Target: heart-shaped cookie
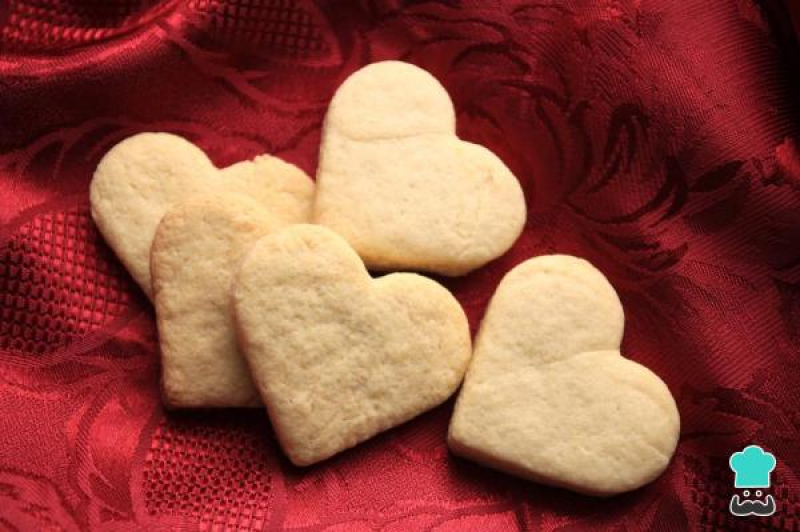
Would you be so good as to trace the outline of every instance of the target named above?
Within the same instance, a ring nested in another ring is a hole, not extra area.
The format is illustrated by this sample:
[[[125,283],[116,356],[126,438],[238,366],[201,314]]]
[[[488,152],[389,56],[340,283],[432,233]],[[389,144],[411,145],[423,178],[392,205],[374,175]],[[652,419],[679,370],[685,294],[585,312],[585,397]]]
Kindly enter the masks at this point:
[[[289,224],[309,221],[314,191],[313,182],[300,169],[275,157],[265,155],[218,170],[201,150],[183,138],[165,133],[142,133],[126,139],[116,145],[102,158],[93,176],[90,193],[92,217],[106,240],[143,290],[152,300],[152,291],[149,264],[150,247],[158,224],[168,208],[197,194],[226,190],[249,196],[266,208],[276,220]]]
[[[318,462],[412,418],[446,400],[458,388],[472,351],[467,320],[458,302],[442,285],[416,274],[398,273],[372,280],[358,256],[341,237],[320,226],[296,225],[269,235],[258,242],[243,261],[234,284],[233,299],[239,342],[247,359],[282,448],[294,464],[307,465]]]
[[[282,225],[260,204],[245,196],[224,192],[211,195],[200,195],[170,208],[159,223],[151,250],[151,267],[154,304],[156,311],[162,362],[162,391],[165,404],[172,408],[257,406],[261,404],[245,360],[237,348],[230,298],[231,285],[241,259],[257,240]]]
[[[574,257],[554,255],[531,259],[514,268],[501,282],[490,303],[477,338],[475,352],[459,396],[449,430],[448,443],[453,453],[519,476],[589,494],[608,495],[631,490],[655,479],[667,466],[675,450],[679,433],[679,414],[669,389],[653,372],[619,354],[625,319],[620,301],[605,277],[586,261]]]
[[[317,179],[318,191],[314,211],[315,221],[336,231],[350,243],[369,267],[379,269],[407,269],[429,271],[447,275],[462,275],[501,255],[509,249],[521,232],[526,216],[524,197],[518,181],[498,157],[484,147],[459,140],[455,133],[455,113],[447,92],[435,78],[420,68],[399,61],[387,61],[369,65],[351,75],[335,93],[325,118]]]

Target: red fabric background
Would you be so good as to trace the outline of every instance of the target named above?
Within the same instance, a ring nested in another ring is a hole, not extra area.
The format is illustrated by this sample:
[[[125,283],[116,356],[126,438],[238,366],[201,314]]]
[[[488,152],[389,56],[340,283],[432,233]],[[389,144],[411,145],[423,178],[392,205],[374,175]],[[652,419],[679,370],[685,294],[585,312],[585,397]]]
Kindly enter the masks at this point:
[[[727,0],[473,1],[373,1],[209,0],[13,0],[0,3],[0,485],[0,530],[181,530],[212,529],[324,531],[680,530],[800,530],[800,128],[797,44],[789,11],[776,1]],[[268,150],[314,172],[323,114],[335,87],[360,64],[398,57],[429,69],[447,86],[456,104],[460,136],[490,146],[507,162],[524,185],[530,215],[523,235],[506,257],[462,279],[446,281],[468,311],[473,331],[499,279],[515,264],[537,254],[559,252],[585,256],[605,272],[621,295],[627,317],[624,352],[662,376],[676,397],[682,417],[682,437],[674,462],[655,484],[610,500],[597,500],[513,479],[448,456],[444,440],[451,403],[319,466],[299,471],[280,455],[263,412],[224,411],[166,414],[159,405],[157,341],[152,309],[101,239],[88,215],[88,187],[95,163],[114,142],[139,131],[166,130],[189,137],[224,165]],[[779,508],[771,518],[735,518],[726,509],[734,487],[727,456],[753,442],[773,452],[779,460],[771,489]]]

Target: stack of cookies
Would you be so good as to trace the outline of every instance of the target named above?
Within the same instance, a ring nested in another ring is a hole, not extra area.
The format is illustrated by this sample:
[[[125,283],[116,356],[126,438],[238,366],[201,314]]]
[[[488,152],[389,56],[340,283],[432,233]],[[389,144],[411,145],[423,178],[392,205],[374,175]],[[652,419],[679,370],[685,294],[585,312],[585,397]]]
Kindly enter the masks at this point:
[[[168,133],[142,133],[118,143],[100,161],[91,186],[92,215],[103,235],[155,306],[161,348],[163,397],[169,408],[265,407],[282,448],[292,462],[302,466],[317,463],[445,402],[461,386],[447,440],[454,453],[518,476],[591,494],[609,495],[633,489],[655,479],[668,465],[679,435],[678,411],[669,390],[655,374],[619,354],[624,320],[619,297],[601,273],[584,260],[566,256],[535,257],[517,266],[501,281],[485,315],[473,351],[467,320],[457,300],[440,284],[413,271],[460,277],[507,252],[522,231],[526,216],[524,196],[516,178],[492,151],[457,138],[454,107],[444,87],[426,71],[400,61],[371,64],[350,76],[332,98],[325,121],[316,184],[298,168],[268,154],[218,170],[194,144]],[[403,272],[372,278],[368,272]]]

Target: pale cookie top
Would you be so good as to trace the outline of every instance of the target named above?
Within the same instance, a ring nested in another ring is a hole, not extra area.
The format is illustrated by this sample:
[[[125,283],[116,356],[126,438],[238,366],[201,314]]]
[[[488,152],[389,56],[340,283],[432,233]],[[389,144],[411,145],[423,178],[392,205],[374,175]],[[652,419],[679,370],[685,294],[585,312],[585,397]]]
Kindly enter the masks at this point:
[[[126,139],[114,146],[101,160],[94,174],[90,190],[92,216],[100,231],[133,277],[147,294],[151,294],[149,263],[150,248],[158,223],[170,205],[199,192],[203,185],[214,179],[215,169],[202,150],[180,137],[163,133],[143,133]]]
[[[268,155],[263,155],[252,161],[241,162],[220,171],[211,162],[202,150],[181,137],[166,133],[141,133],[128,138],[115,145],[101,160],[94,174],[90,189],[91,211],[95,222],[108,243],[146,294],[152,298],[149,259],[150,247],[158,224],[169,207],[193,196],[218,190],[236,192],[253,198],[285,224],[307,222],[313,200],[314,184],[299,168]]]
[[[266,208],[279,227],[301,223],[306,223],[311,220],[313,203],[314,185],[306,173],[296,166],[271,155],[260,155],[251,160],[238,162],[221,170],[224,183],[233,190],[250,193],[250,198]]]
[[[586,261],[568,256],[555,255],[532,258],[513,269],[501,282],[490,303],[479,331],[474,356],[456,405],[449,432],[449,446],[457,454],[522,477],[595,495],[609,495],[634,489],[656,478],[667,466],[675,450],[679,433],[679,418],[675,402],[665,384],[647,368],[620,355],[624,318],[619,298],[604,276]]]
[[[501,255],[510,248],[522,230],[526,213],[523,194],[517,179],[496,155],[486,148],[459,140],[455,133],[455,114],[448,94],[435,78],[420,68],[399,61],[387,61],[367,66],[351,75],[337,91],[332,100],[325,120],[317,179],[318,191],[314,209],[315,221],[336,231],[352,245],[369,267],[382,270],[405,269],[430,271],[448,275],[462,275]]]
[[[238,350],[230,302],[231,284],[241,259],[257,240],[282,225],[259,203],[245,196],[231,193],[217,193],[213,195],[199,195],[172,207],[164,216],[158,227],[151,251],[151,267],[162,363],[162,388],[165,401],[171,407],[230,407],[259,405],[260,401],[245,360]]]
[[[399,61],[385,61],[367,65],[349,76],[336,92],[329,106],[325,126],[352,140],[373,141],[435,134],[454,136],[456,131],[456,120],[454,107],[446,90],[437,79],[421,68]]]
[[[469,327],[461,306],[446,289],[434,281],[415,274],[399,273],[372,280],[358,256],[341,237],[320,226],[297,225],[262,238],[247,255],[236,278],[233,296],[239,338],[282,448],[294,464],[305,465],[318,462],[438,405],[456,390],[471,354]]]

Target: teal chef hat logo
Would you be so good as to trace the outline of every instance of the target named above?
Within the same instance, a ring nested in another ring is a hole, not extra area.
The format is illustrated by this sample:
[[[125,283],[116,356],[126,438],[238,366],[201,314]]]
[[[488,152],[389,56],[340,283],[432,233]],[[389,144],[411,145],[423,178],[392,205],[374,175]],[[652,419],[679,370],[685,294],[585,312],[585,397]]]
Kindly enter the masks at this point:
[[[776,465],[776,459],[774,455],[763,450],[760,446],[754,445],[749,445],[744,450],[732,454],[729,460],[730,468],[735,472],[735,488],[766,488],[770,487],[770,476]]]

